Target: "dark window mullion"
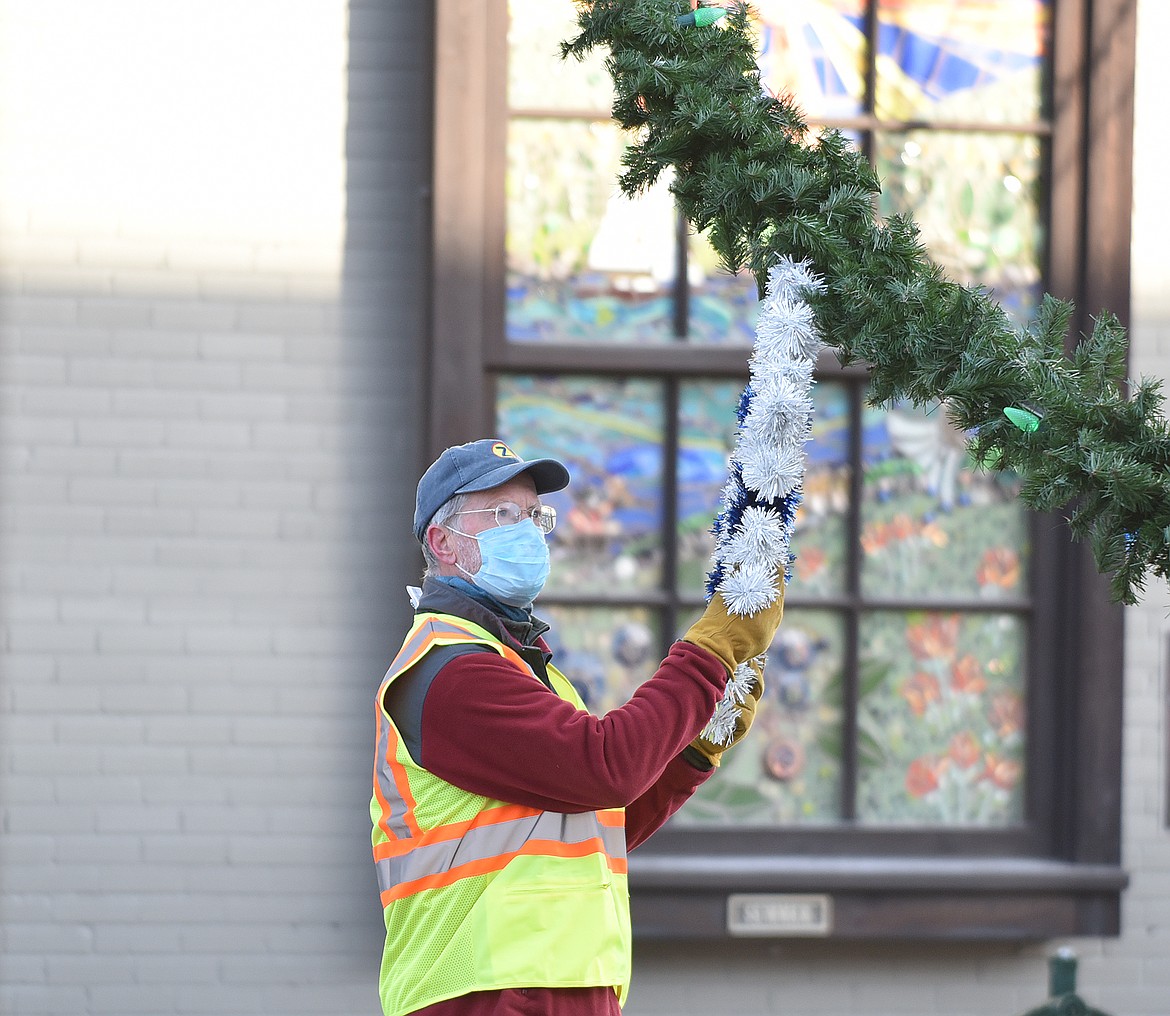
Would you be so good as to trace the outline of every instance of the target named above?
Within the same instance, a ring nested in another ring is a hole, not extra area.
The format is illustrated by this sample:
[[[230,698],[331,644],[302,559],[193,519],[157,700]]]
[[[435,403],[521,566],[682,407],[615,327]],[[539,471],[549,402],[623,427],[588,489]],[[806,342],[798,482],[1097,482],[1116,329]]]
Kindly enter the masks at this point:
[[[866,5],[864,20],[864,28],[866,43],[865,54],[863,109],[867,117],[872,120],[876,114],[876,83],[877,75],[878,29],[877,0],[870,0]],[[874,140],[875,132],[871,127],[862,131],[861,146],[866,159],[872,164],[874,160]]]
[[[673,281],[672,304],[672,322],[674,339],[678,342],[685,342],[689,334],[689,295],[688,248],[689,224],[681,209],[676,209],[675,245],[675,277]]]
[[[850,386],[849,434],[850,490],[846,542],[846,595],[852,605],[845,612],[845,636],[842,690],[842,756],[841,817],[844,822],[856,821],[856,800],[858,780],[858,717],[861,607],[861,507],[864,482],[863,467],[863,441],[864,385],[856,383]]]
[[[663,494],[661,519],[662,559],[662,587],[666,594],[666,601],[663,611],[663,633],[664,651],[677,635],[679,606],[677,538],[678,530],[678,499],[677,486],[679,446],[679,382],[677,378],[663,378],[665,423],[662,469]]]
[[[861,604],[861,502],[864,483],[862,445],[865,386],[859,382],[849,386],[850,399],[849,424],[850,492],[847,520],[845,594],[851,605],[845,612],[845,638],[842,683],[842,726],[841,818],[844,823],[854,823],[857,817],[858,755],[858,725]],[[864,117],[871,125],[876,122],[876,98],[878,35],[877,0],[867,0],[864,13],[865,53],[863,109]],[[874,165],[876,129],[870,126],[861,131],[861,149],[870,166]]]

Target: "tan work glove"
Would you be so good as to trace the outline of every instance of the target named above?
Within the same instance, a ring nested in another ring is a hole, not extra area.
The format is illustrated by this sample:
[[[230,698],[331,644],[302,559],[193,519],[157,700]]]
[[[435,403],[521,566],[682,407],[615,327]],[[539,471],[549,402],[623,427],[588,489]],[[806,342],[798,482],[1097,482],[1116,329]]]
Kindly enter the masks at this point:
[[[723,753],[743,739],[751,727],[755,717],[757,705],[764,689],[764,675],[763,658],[750,660],[747,664],[755,674],[755,680],[747,697],[738,707],[738,713],[731,739],[727,744],[718,744],[700,735],[691,742],[689,747],[702,756],[711,767],[718,767]]]
[[[752,615],[738,616],[729,613],[720,593],[715,592],[702,615],[683,636],[684,640],[706,649],[721,659],[730,676],[738,664],[750,661],[768,650],[783,615],[784,592],[782,587],[780,593],[772,605]]]

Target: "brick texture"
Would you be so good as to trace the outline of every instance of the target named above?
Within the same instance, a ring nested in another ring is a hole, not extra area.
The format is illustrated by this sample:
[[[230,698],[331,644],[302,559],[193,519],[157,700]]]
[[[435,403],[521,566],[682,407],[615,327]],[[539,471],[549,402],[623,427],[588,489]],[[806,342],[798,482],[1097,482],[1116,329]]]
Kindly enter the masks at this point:
[[[405,2],[315,0],[154,4],[98,1],[65,33],[52,8],[0,1],[4,47],[43,71],[21,81],[21,116],[0,128],[0,452],[3,456],[0,569],[3,586],[0,697],[0,1011],[15,1013],[374,1013],[381,918],[367,843],[373,690],[407,612],[398,577],[418,571],[409,525],[417,463],[426,258],[425,196],[429,170],[429,19]],[[394,173],[346,182],[346,151],[394,152]],[[349,125],[349,78],[359,76],[367,115]],[[88,153],[88,170],[49,172],[32,188],[37,164],[67,167]],[[394,82],[408,83],[414,116],[399,116]],[[132,148],[125,114],[144,119]],[[116,68],[138,66],[139,85]]]

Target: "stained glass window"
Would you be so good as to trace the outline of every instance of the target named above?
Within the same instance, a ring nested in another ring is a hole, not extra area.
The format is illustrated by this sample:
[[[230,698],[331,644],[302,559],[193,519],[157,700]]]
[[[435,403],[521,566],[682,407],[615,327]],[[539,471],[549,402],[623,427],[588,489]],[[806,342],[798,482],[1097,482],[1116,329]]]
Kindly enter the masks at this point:
[[[859,114],[864,109],[866,45],[864,30],[865,0],[810,0],[797,4],[781,0],[760,0],[753,4],[760,51],[759,66],[763,83],[774,93],[792,95],[809,118],[820,121]]]
[[[837,935],[1029,939],[1120,932],[1121,609],[1110,603],[1087,550],[1058,518],[1024,516],[1015,502],[1016,478],[977,470],[934,405],[867,408],[864,365],[842,366],[826,353],[817,365],[816,418],[784,620],[770,654],[757,729],[639,855],[634,934],[673,936],[684,913],[689,936],[726,936],[726,892],[823,892],[831,896]],[[610,85],[602,51],[582,63],[560,61],[560,43],[575,34],[575,0],[452,0],[436,6],[435,239],[427,425],[429,451],[481,435],[492,424],[526,454],[550,452],[573,460],[574,485],[560,496],[553,578],[536,610],[551,621],[554,654],[598,714],[625,701],[703,606],[710,525],[756,320],[755,280],[724,275],[705,238],[680,224],[666,189],[631,204],[616,196],[622,140],[609,123]],[[1071,336],[1088,332],[1094,310],[1128,305],[1128,219],[1113,212],[1129,193],[1128,107],[1133,68],[1134,5],[1116,2],[1088,25],[1077,5],[1025,0],[752,0],[764,87],[794,97],[814,135],[836,129],[874,166],[884,185],[875,212],[910,211],[931,254],[950,278],[989,288],[1017,322],[1027,322],[1043,289],[1075,303]]]
[[[623,703],[701,608],[713,544],[710,527],[726,477],[745,365],[729,370],[728,354],[753,342],[758,296],[753,278],[724,273],[705,239],[680,224],[666,181],[633,201],[617,189],[623,140],[609,120],[610,86],[600,56],[581,65],[559,61],[559,43],[575,34],[570,0],[509,0],[505,338],[512,351],[569,345],[553,373],[514,365],[496,375],[497,431],[524,455],[555,454],[571,466],[571,488],[549,497],[562,519],[550,540],[554,571],[539,608],[552,621],[557,659],[596,712]],[[1024,821],[1032,549],[1015,476],[978,469],[940,406],[866,408],[865,376],[824,362],[814,391],[815,412],[785,620],[770,653],[756,730],[673,821],[678,827],[828,825],[1010,829]],[[1044,0],[756,0],[753,7],[764,85],[794,97],[815,130],[840,129],[871,159],[884,183],[877,214],[911,213],[932,256],[955,281],[987,287],[1020,323],[1029,320],[1044,285],[1050,1]],[[628,374],[606,373],[605,348],[648,348],[643,367]],[[669,350],[700,346],[713,366],[675,370]]]
[[[717,777],[708,781],[674,820],[681,826],[734,824],[777,825],[836,822],[841,816],[842,774],[842,699],[844,656],[844,633],[840,616],[828,611],[790,610],[768,653],[764,693],[760,701],[750,740],[726,755]]]
[[[652,342],[672,339],[672,295],[675,270],[673,203],[664,181],[647,194],[633,199],[624,197],[615,185],[624,143],[616,126],[592,121],[530,118],[512,121],[509,136],[509,170],[507,179],[508,339],[515,341],[569,341]]]
[[[1019,484],[1015,474],[983,470],[970,460],[964,435],[950,427],[940,406],[921,409],[900,405],[881,410],[868,410],[864,417],[864,483],[861,509],[862,589],[872,597],[974,598],[1021,597],[1027,588],[1027,514],[1018,498]]]
[[[544,619],[552,625],[547,639],[557,667],[570,677],[588,709],[596,715],[601,715],[626,701],[643,681],[651,676],[660,659],[661,634],[657,614],[645,609],[615,609],[559,606],[553,605],[541,611]]]
[[[1023,735],[1024,729],[1023,650],[1025,634],[1018,619],[1010,615],[921,611],[904,613],[884,612],[868,613],[863,624],[862,682],[858,700],[859,779],[857,817],[864,823],[882,824],[1003,825],[1023,820]]]
[[[1027,323],[1042,293],[1042,268],[1045,246],[1040,187],[1042,147],[1038,138],[1029,135],[913,131],[878,134],[875,147],[876,166],[885,186],[878,208],[886,216],[896,212],[911,213],[932,256],[956,282],[986,286],[1019,323]]]
[[[1050,0],[760,0],[752,6],[764,87],[795,97],[813,125],[842,128],[872,152],[885,185],[880,212],[912,209],[933,255],[957,281],[986,285],[1022,321],[1033,311],[1041,286],[1044,239],[1039,201],[1043,104],[1050,17]],[[751,343],[754,324],[755,283],[721,274],[702,237],[686,236],[675,216],[666,181],[634,201],[621,195],[617,186],[622,140],[607,122],[612,89],[599,53],[580,63],[560,60],[559,44],[575,32],[569,0],[510,0],[506,335],[510,341],[616,343]],[[964,125],[948,133],[882,131],[882,122]],[[866,93],[866,65],[872,44],[874,92]],[[1028,124],[1023,134],[1005,128]]]
[[[880,116],[890,119],[927,119],[1006,124],[1040,119],[1050,7],[1048,0],[877,0],[878,48],[875,108]]]
[[[598,593],[616,588],[651,589],[662,584],[662,509],[664,414],[661,383],[636,379],[618,381],[596,377],[551,377],[507,376],[500,379],[497,397],[498,431],[523,458],[552,455],[566,464],[573,480],[567,489],[543,497],[558,513],[558,525],[549,538],[553,567],[547,587],[548,594],[571,590]]]

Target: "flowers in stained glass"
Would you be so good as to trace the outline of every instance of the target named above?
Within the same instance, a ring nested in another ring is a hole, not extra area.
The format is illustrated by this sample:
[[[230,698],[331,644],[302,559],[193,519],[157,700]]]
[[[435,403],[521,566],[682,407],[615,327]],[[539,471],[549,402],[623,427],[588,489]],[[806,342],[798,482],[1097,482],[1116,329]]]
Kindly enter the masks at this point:
[[[941,696],[941,687],[937,679],[932,674],[922,671],[916,671],[912,676],[903,682],[899,690],[911,710],[916,717],[923,716],[928,705],[939,700]]]
[[[1022,630],[1019,622],[1006,615],[975,615],[952,612],[911,613],[874,612],[865,623],[867,671],[875,677],[864,683],[859,704],[859,723],[865,746],[859,778],[858,817],[869,823],[1001,825],[1019,820],[1022,814],[1023,718]]]
[[[865,468],[860,539],[863,555],[863,589],[873,595],[999,598],[1024,595],[1028,552],[1027,515],[1016,495],[1019,480],[1010,474],[987,472],[975,464],[966,453],[963,435],[951,428],[941,407],[914,408],[904,404],[884,410],[868,410],[863,431]]]

